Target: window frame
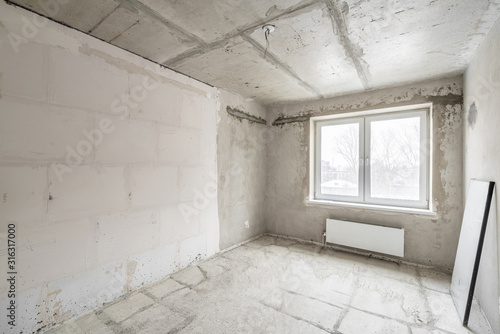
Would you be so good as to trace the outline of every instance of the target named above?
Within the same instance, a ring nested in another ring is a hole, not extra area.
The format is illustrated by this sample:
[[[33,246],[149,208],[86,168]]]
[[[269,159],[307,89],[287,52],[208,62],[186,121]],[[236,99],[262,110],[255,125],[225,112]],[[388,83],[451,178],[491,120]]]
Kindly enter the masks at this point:
[[[354,112],[350,112],[325,116],[310,117],[310,146],[309,169],[309,195],[306,201],[310,204],[335,205],[354,207],[378,209],[393,211],[414,213],[433,214],[432,199],[432,146],[432,103],[421,104]],[[371,123],[375,121],[408,118],[415,117],[417,114],[420,118],[421,139],[421,145],[420,150],[426,153],[420,155],[420,164],[424,168],[420,168],[419,201],[372,198],[370,191],[370,171],[371,165],[370,148]],[[320,128],[324,126],[351,123],[358,123],[360,132],[359,155],[358,197],[324,194],[320,194],[320,177],[316,177],[321,174],[321,133]]]

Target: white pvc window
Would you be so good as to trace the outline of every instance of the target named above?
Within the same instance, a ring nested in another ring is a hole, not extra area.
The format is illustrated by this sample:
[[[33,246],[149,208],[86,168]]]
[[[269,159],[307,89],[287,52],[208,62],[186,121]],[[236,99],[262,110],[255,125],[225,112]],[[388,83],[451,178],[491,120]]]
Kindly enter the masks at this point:
[[[337,116],[312,118],[314,152],[311,166],[314,172],[311,180],[313,183],[311,199],[336,202],[344,202],[412,208],[429,209],[430,177],[429,169],[430,161],[430,108],[394,112],[392,108],[389,112],[375,111],[355,114],[355,117],[341,117]]]

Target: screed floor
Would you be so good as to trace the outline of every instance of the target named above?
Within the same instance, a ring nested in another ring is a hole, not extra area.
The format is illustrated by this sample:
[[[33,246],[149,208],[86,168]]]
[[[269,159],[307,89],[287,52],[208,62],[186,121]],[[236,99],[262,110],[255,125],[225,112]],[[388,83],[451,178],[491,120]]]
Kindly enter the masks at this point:
[[[405,334],[442,333],[491,333],[488,325],[478,314],[472,315],[471,329],[462,327],[449,293],[450,276],[436,271],[393,263],[346,253],[282,238],[264,236],[256,240],[181,271],[153,285],[146,287],[96,311],[48,332],[52,334],[87,333],[99,334],[116,333],[282,333],[313,334],[333,333],[354,334],[389,333]]]

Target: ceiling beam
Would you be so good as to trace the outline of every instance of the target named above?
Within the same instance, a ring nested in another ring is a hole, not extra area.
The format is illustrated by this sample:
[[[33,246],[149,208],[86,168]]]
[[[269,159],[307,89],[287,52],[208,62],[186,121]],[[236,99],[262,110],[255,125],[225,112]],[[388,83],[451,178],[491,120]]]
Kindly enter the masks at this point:
[[[138,0],[117,0],[123,7],[127,8],[131,7],[141,12],[152,19],[164,25],[168,28],[176,33],[181,40],[185,40],[187,42],[191,42],[195,44],[204,45],[206,44],[201,38],[193,34],[173,23],[169,21],[165,18],[157,13],[155,10],[144,4]]]
[[[350,40],[348,27],[347,16],[349,9],[348,4],[343,1],[337,1],[327,0],[325,3],[328,9],[334,33],[338,38],[340,44],[343,48],[346,55],[353,64],[357,72],[359,78],[365,89],[368,90],[373,88],[371,74],[369,69],[369,65],[363,58],[364,53],[362,48],[358,45],[355,44]]]
[[[186,58],[194,57],[216,49],[222,45],[237,37],[244,37],[245,34],[263,26],[264,24],[269,23],[281,17],[294,14],[310,7],[322,1],[320,0],[309,0],[298,5],[290,7],[284,12],[255,21],[239,27],[221,37],[221,38],[212,42],[192,48],[164,62],[163,65],[169,67],[174,67],[180,63]],[[124,1],[131,1],[129,0],[121,0]]]
[[[314,94],[316,98],[323,98],[322,94],[320,93],[318,89],[304,81],[290,68],[286,65],[279,61],[273,54],[268,51],[267,53],[266,60],[277,66],[280,70],[295,80],[301,86],[310,92]],[[265,50],[259,43],[249,36],[243,34],[242,38],[249,43],[256,49],[257,49],[262,56],[263,57]]]

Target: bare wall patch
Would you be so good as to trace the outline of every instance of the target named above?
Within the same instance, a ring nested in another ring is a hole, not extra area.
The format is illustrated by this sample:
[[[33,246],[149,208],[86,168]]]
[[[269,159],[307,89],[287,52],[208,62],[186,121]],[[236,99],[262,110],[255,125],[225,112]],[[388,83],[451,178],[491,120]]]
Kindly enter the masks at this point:
[[[250,114],[245,112],[238,109],[227,106],[226,110],[231,116],[235,117],[241,121],[242,119],[246,119],[250,122],[267,125],[266,124],[268,123],[263,118],[256,116]]]
[[[311,115],[303,115],[287,117],[283,115],[281,115],[271,124],[274,126],[285,125],[283,124],[293,123],[306,122],[310,119]]]
[[[470,127],[473,127],[476,122],[478,113],[477,108],[475,102],[473,102],[470,107],[468,111],[467,120]]]
[[[429,101],[433,102],[435,104],[447,105],[451,105],[462,104],[463,102],[463,97],[464,96],[450,93],[446,95],[430,96],[427,97]]]

